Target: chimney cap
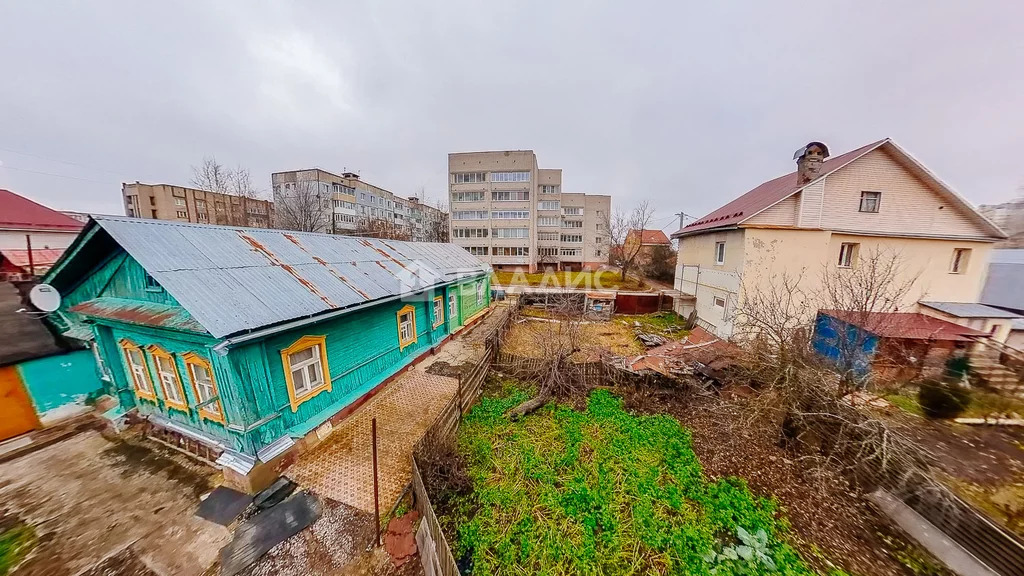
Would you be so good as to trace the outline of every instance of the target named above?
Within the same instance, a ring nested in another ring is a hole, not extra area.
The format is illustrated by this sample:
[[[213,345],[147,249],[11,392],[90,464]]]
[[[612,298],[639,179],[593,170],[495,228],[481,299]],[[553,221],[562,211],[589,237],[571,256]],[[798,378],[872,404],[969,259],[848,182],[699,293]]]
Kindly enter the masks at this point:
[[[812,141],[797,150],[794,154],[793,159],[797,160],[805,156],[811,147],[818,147],[822,152],[822,159],[827,158],[830,156],[828,148],[824,143],[816,141]]]

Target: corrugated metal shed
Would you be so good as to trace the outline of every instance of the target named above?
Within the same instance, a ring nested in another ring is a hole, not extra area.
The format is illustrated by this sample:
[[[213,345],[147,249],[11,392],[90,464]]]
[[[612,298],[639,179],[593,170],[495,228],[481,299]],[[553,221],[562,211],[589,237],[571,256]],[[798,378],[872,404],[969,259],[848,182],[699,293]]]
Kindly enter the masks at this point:
[[[939,302],[923,301],[920,304],[959,318],[1014,318],[1021,316],[1015,313],[982,304],[973,303]]]
[[[389,297],[409,294],[468,275],[488,274],[489,267],[457,245],[436,243],[415,243],[267,229],[255,229],[182,223],[156,220],[100,216],[95,222],[144,267],[212,336],[221,337]]]
[[[993,249],[986,281],[979,301],[988,305],[1015,310],[1024,311],[1024,266],[1024,249]]]

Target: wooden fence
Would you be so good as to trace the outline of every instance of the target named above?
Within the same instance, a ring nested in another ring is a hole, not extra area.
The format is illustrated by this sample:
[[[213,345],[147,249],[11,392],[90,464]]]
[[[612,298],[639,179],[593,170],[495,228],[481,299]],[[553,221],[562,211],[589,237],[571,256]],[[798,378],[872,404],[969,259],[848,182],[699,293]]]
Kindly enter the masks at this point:
[[[427,576],[456,576],[460,574],[455,559],[432,507],[415,456],[427,442],[454,441],[463,414],[479,399],[487,372],[492,367],[514,375],[535,372],[543,361],[499,351],[501,342],[508,329],[518,319],[518,306],[514,305],[504,311],[505,317],[485,339],[484,354],[466,375],[459,379],[458,391],[417,444],[412,459],[412,489],[414,508],[420,512],[422,520],[416,539]],[[945,488],[933,483],[921,482],[916,489],[904,481],[897,486],[894,479],[903,476],[904,471],[870,466],[860,470],[861,479],[886,488],[996,573],[1006,576],[1024,574],[1024,545],[1019,538],[1000,527]],[[650,384],[644,377],[599,361],[578,364],[576,372],[590,385],[627,385]]]
[[[452,552],[433,509],[416,460],[416,455],[420,453],[426,443],[454,441],[462,416],[480,397],[484,380],[490,367],[499,354],[500,345],[505,334],[518,317],[519,305],[514,303],[498,313],[505,315],[490,333],[485,336],[483,354],[465,375],[460,376],[457,393],[443,408],[435,421],[415,445],[412,460],[412,491],[414,508],[420,513],[422,521],[416,536],[422,564],[427,576],[456,576],[460,574]]]

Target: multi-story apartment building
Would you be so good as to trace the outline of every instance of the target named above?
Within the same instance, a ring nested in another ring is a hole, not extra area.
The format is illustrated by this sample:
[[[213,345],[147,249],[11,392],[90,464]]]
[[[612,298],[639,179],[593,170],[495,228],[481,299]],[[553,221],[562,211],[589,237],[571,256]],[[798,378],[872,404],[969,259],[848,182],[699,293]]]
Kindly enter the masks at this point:
[[[444,241],[443,235],[438,236],[437,231],[445,229],[438,222],[445,223],[448,213],[424,203],[416,197],[402,198],[387,190],[364,181],[356,173],[344,172],[339,175],[317,168],[272,173],[272,186],[275,199],[279,204],[292,201],[300,189],[304,194],[312,194],[321,201],[321,208],[324,213],[315,231],[340,234],[360,234],[372,236],[395,237],[417,241]]]
[[[595,268],[608,262],[609,238],[607,227],[611,196],[562,192],[562,169],[543,169],[538,167],[536,156],[532,150],[449,153],[449,170],[451,218],[451,240],[498,269],[524,269],[532,272],[540,268],[575,270]]]
[[[274,204],[270,201],[165,184],[146,184],[138,182],[132,183],[122,183],[122,192],[126,215],[132,217],[201,223],[260,228],[272,228],[274,224]]]

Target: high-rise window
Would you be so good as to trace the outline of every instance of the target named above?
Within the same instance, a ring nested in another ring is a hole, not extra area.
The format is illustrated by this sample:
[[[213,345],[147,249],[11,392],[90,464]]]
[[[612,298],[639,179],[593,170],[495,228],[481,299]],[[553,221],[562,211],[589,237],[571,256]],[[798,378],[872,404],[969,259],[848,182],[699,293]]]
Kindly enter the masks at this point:
[[[491,172],[491,182],[530,182],[530,172],[524,171],[516,171],[514,172]]]
[[[477,256],[484,256],[488,255],[488,247],[484,246],[482,247],[476,246],[464,247],[471,254]]]
[[[538,232],[538,240],[543,241],[558,241],[560,237],[559,232]]]
[[[475,191],[473,192],[456,192],[452,193],[452,202],[465,202],[484,201],[484,191]]]
[[[563,220],[561,224],[561,228],[583,228],[583,220]]]
[[[486,182],[486,173],[482,172],[474,172],[472,173],[452,173],[452,182],[456,184],[467,183],[481,183]]]
[[[543,217],[538,217],[537,222],[538,227],[559,227],[560,223],[560,219],[557,217],[545,217],[541,216]]]
[[[452,235],[455,238],[486,238],[488,235],[488,229],[484,228],[453,228]]]
[[[555,194],[559,193],[560,189],[560,185],[541,185],[541,194]]]
[[[583,235],[576,235],[562,234],[560,240],[564,243],[583,243]]]
[[[561,256],[581,256],[581,250],[577,248],[563,248],[559,251]]]
[[[558,210],[560,206],[559,201],[555,200],[556,201],[542,201],[538,202],[538,210]]]
[[[529,238],[529,232],[528,228],[494,228],[492,231],[494,238]]]
[[[492,255],[497,256],[529,256],[529,247],[492,247]]]
[[[562,215],[583,215],[583,207],[562,207]]]
[[[491,216],[492,219],[528,219],[531,214],[527,211],[492,211]]]
[[[492,201],[524,201],[529,200],[529,192],[525,190],[497,190],[492,192]]]
[[[451,216],[453,220],[487,220],[487,211],[453,211]]]

